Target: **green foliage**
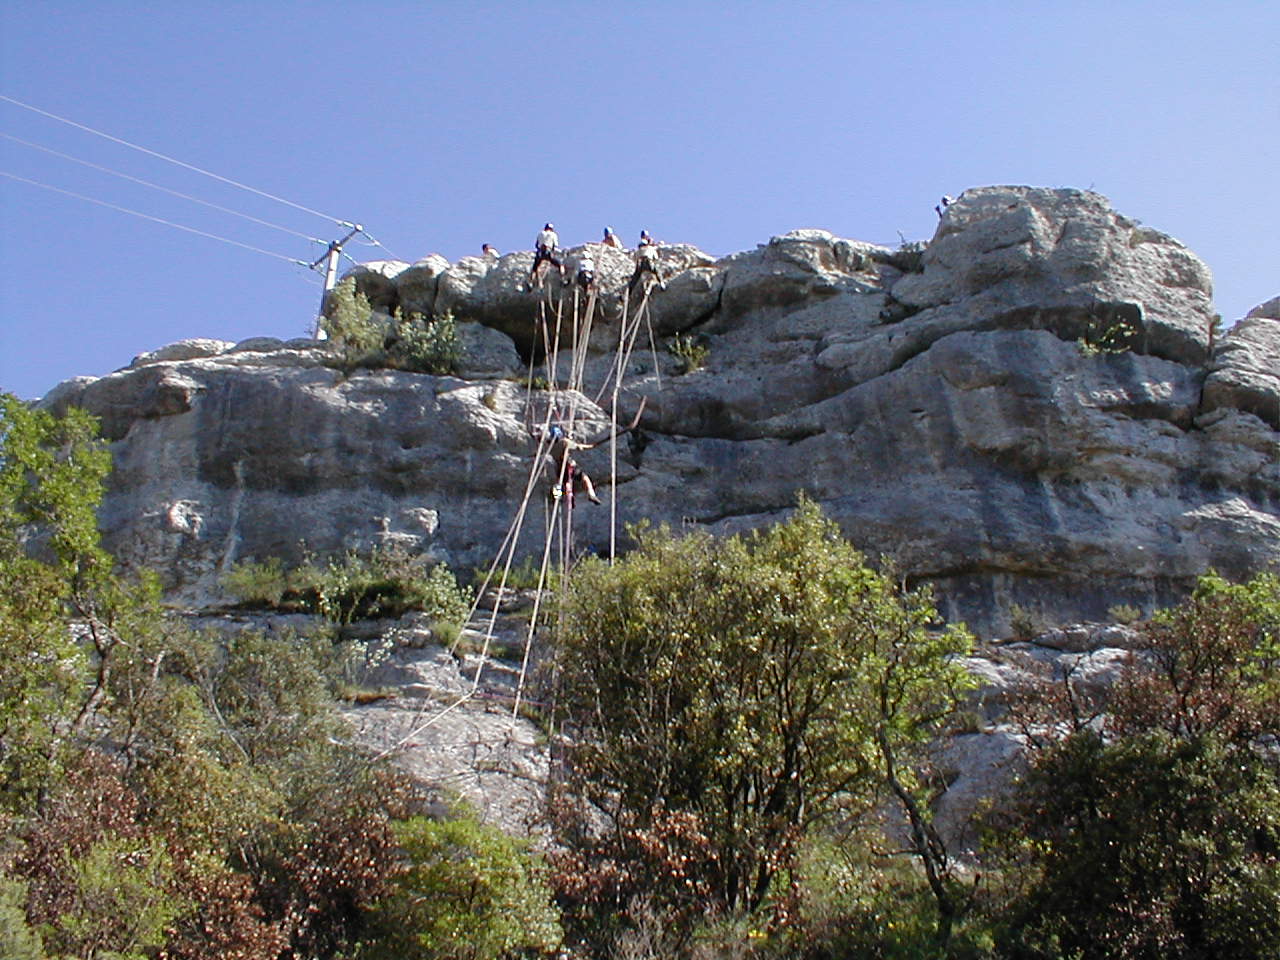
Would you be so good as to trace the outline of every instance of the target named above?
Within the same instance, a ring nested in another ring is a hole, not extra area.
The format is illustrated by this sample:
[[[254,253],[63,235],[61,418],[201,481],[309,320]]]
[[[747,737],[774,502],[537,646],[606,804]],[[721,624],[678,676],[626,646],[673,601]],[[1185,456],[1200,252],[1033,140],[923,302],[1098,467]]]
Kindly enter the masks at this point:
[[[1142,646],[1146,662],[1134,664],[1113,694],[1110,731],[1118,736],[1161,728],[1178,737],[1193,737],[1212,732],[1235,744],[1248,744],[1260,737],[1280,735],[1280,575],[1261,574],[1244,583],[1233,584],[1212,572],[1200,578],[1194,592],[1184,603],[1156,614],[1144,629]]]
[[[353,278],[348,277],[334,287],[329,296],[322,325],[334,349],[332,365],[348,372],[357,368],[389,368],[440,375],[455,374],[462,356],[453,315],[446,313],[435,317],[403,312],[397,307],[390,318],[382,320],[374,314],[366,296],[358,291]]]
[[[109,955],[122,960],[144,960],[166,941],[166,931],[184,911],[184,905],[167,890],[173,882],[173,864],[159,838],[132,838],[116,836],[104,838],[80,856],[70,858],[66,866],[74,892],[65,911],[40,927],[46,946],[59,955],[90,956]]]
[[[1009,622],[1012,639],[1025,642],[1033,640],[1046,629],[1043,617],[1035,611],[1017,604],[1012,604],[1009,609]]]
[[[557,571],[549,568],[546,572],[545,582],[542,578],[541,558],[533,554],[525,556],[519,563],[513,563],[505,578],[505,585],[508,590],[535,590],[541,585],[543,589],[555,592],[559,589],[559,575]],[[478,587],[483,583],[490,572],[488,568],[480,567],[472,569],[472,583]],[[493,573],[490,586],[495,588],[501,579],[502,571],[499,567]]]
[[[672,834],[673,852],[659,863],[684,856],[689,873],[652,877],[647,889],[663,906],[681,901],[682,891],[703,890],[702,905],[732,912],[759,908],[802,837],[811,827],[865,811],[884,780],[886,756],[896,757],[899,780],[910,790],[917,789],[905,754],[950,714],[969,682],[953,656],[969,648],[964,631],[933,631],[936,615],[925,592],[902,593],[889,578],[873,571],[814,505],[803,499],[792,520],[766,531],[720,540],[699,533],[680,538],[664,531],[635,530],[640,547],[616,565],[587,561],[574,573],[558,636],[559,699],[564,721],[579,737],[571,760],[577,787],[620,825],[614,849],[605,851],[582,837],[568,839],[592,861],[642,862],[639,851],[678,817],[691,818]]]
[[[688,334],[675,334],[668,346],[669,352],[683,362],[680,372],[687,373],[701,369],[705,363],[709,354],[709,348],[695,337]]]
[[[908,241],[903,239],[896,251],[887,258],[890,264],[905,273],[921,273],[924,269],[923,257],[928,245],[925,241]]]
[[[292,591],[297,592],[297,588],[286,573],[280,558],[272,557],[260,562],[252,560],[238,562],[221,577],[222,586],[242,603],[252,607],[279,608],[286,593]]]
[[[470,607],[470,592],[459,586],[447,567],[423,556],[414,556],[397,547],[377,548],[364,555],[350,550],[340,559],[331,559],[324,565],[308,563],[287,572],[276,558],[261,562],[249,560],[237,564],[223,577],[223,586],[247,606],[317,613],[338,625],[347,624],[357,620],[400,616],[411,610],[423,611],[436,621],[460,624]]]
[[[549,888],[544,884],[537,864],[518,841],[469,817],[440,821],[418,816],[395,826],[395,833],[406,865],[392,883],[392,892],[377,904],[374,942],[362,957],[414,960],[495,960],[505,957],[549,954],[559,946],[562,936]]]
[[[1081,334],[1077,340],[1077,346],[1084,356],[1094,356],[1123,353],[1132,349],[1137,339],[1138,331],[1136,324],[1120,316],[1104,311],[1103,313],[1090,315]]]
[[[388,366],[415,372],[443,375],[456,374],[461,359],[461,346],[452,314],[447,313],[434,317],[413,313],[402,315],[397,310],[394,336],[388,348]]]
[[[1001,939],[1007,956],[1028,958],[1271,957],[1280,934],[1280,774],[1271,747],[1280,731],[1280,578],[1266,573],[1238,585],[1209,573],[1184,603],[1159,613],[1142,626],[1141,656],[1133,660],[1102,705],[1101,722],[1082,722],[1078,708],[1086,696],[1068,676],[1035,700],[1042,713],[1023,719],[1024,727],[1038,730],[1039,748],[1013,820],[999,833],[1004,869],[1013,882],[1006,909],[1010,919]]]
[[[1123,625],[1131,625],[1140,622],[1143,615],[1139,607],[1129,604],[1112,605],[1108,610],[1108,615],[1113,622]]]
[[[337,365],[345,369],[368,365],[381,352],[386,333],[383,327],[372,319],[372,309],[368,298],[357,290],[354,278],[348,277],[341,281],[330,291],[326,304],[326,314],[321,321],[322,328],[337,352]]]
[[[47,960],[40,938],[27,922],[25,907],[28,886],[23,882],[0,875],[0,956],[12,960]]]
[[[1026,851],[1038,874],[1035,884],[1014,910],[1004,940],[1013,956],[1126,958],[1188,956],[1268,957],[1280,935],[1280,785],[1262,763],[1209,737],[1184,740],[1155,730],[1109,744],[1087,731],[1065,740],[1037,764],[1024,802],[1030,803]]]
[[[71,612],[92,614],[96,587],[108,579],[112,560],[99,546],[95,511],[110,464],[110,454],[96,438],[93,418],[74,410],[63,420],[31,408],[7,394],[0,394],[0,585],[0,717],[0,806],[18,810],[32,799],[34,790],[58,769],[64,740],[77,715],[76,689],[85,680],[90,662],[68,632],[66,621]]]
[[[0,537],[5,545],[5,560],[15,555],[17,547],[33,540],[50,548],[61,576],[86,577],[93,566],[109,564],[109,559],[99,546],[96,510],[111,463],[109,451],[96,437],[96,421],[83,411],[71,410],[61,420],[44,411],[29,408],[10,394],[0,394]]]
[[[841,838],[819,837],[805,845],[793,876],[793,892],[785,926],[771,933],[768,942],[770,956],[822,960],[847,957],[883,958],[887,960],[958,960],[991,956],[994,943],[982,917],[971,917],[958,926],[947,946],[937,942],[935,902],[922,875],[903,861],[875,851],[883,841],[872,832],[859,832]]]

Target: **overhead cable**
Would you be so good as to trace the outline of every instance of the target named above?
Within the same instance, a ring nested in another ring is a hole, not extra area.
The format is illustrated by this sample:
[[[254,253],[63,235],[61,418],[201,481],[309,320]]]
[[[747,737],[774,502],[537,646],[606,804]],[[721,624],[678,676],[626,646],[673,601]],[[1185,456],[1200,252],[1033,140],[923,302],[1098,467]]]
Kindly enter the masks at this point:
[[[0,93],[0,99],[20,107],[146,154],[264,197],[341,225],[348,225],[346,221],[258,189],[139,145],[44,110]]]
[[[365,230],[361,229],[361,233],[367,238],[368,245],[378,247],[384,250],[388,256],[395,260],[402,260],[397,257],[379,241]]]
[[[240,212],[151,182],[53,149],[0,131],[0,136],[18,143],[120,178],[241,218],[260,225],[275,229],[314,243],[324,243],[325,241],[280,225],[263,220]]]
[[[14,180],[69,196],[181,230],[190,233],[229,244],[304,267],[309,265],[304,261],[269,251],[229,238],[207,232],[71,191],[0,170],[0,175]]]

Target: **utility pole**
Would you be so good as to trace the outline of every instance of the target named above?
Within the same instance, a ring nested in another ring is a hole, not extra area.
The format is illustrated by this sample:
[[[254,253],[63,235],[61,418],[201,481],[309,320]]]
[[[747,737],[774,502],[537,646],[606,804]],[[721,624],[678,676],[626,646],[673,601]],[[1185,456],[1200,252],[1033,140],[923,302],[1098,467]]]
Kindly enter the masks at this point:
[[[316,323],[316,339],[325,339],[326,336],[320,322],[325,310],[330,294],[336,283],[338,265],[343,245],[357,234],[363,232],[363,228],[360,224],[344,223],[343,225],[351,228],[347,235],[340,239],[330,242],[327,251],[309,266],[313,269],[319,267],[321,263],[325,263],[325,277],[322,297]]]

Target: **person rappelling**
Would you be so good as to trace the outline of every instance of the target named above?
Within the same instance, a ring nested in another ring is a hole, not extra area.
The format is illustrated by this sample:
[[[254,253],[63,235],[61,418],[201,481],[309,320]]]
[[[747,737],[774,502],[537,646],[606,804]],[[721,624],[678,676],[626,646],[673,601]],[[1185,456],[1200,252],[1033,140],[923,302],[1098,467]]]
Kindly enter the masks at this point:
[[[605,246],[620,250],[625,249],[624,245],[619,236],[616,234],[611,226],[605,226],[602,242]]]
[[[535,259],[531,270],[529,282],[529,290],[533,289],[535,285],[540,288],[542,284],[540,274],[540,269],[543,263],[548,262],[554,265],[559,272],[562,280],[564,273],[563,263],[556,254],[558,247],[558,237],[552,222],[547,222],[537,236],[535,243]]]
[[[548,452],[551,457],[556,473],[551,486],[550,495],[553,500],[563,497],[569,508],[573,506],[575,493],[584,493],[592,504],[600,504],[600,500],[595,491],[594,485],[586,472],[581,469],[571,454],[574,450],[591,448],[595,444],[583,444],[575,441],[560,423],[551,423],[541,434],[549,444]],[[535,431],[535,437],[540,435]]]
[[[645,272],[651,273],[657,281],[660,289],[666,290],[666,283],[662,278],[658,261],[658,244],[646,230],[641,230],[640,239],[635,254],[635,268],[628,285],[628,292],[632,291]]]
[[[546,425],[533,427],[530,431],[533,438],[547,441],[549,455],[556,471],[549,494],[553,500],[564,498],[567,506],[573,507],[575,493],[584,493],[590,502],[597,505],[601,502],[596,493],[594,485],[587,473],[581,469],[573,456],[574,451],[589,450],[609,440],[614,441],[636,429],[648,399],[643,397],[632,421],[627,427],[614,431],[608,431],[591,441],[577,441],[561,422],[553,421]]]

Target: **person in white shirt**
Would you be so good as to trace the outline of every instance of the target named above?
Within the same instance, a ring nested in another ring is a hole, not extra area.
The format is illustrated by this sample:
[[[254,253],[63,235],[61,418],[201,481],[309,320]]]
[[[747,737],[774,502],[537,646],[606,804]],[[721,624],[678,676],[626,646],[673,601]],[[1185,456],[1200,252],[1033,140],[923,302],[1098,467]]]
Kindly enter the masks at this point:
[[[585,252],[580,259],[575,279],[577,283],[584,291],[588,291],[593,287],[595,280],[596,265],[590,252]]]
[[[666,290],[666,283],[662,278],[657,256],[658,250],[658,244],[646,230],[641,230],[640,240],[635,253],[636,266],[628,285],[628,292],[632,290],[645,272],[651,273],[657,280],[661,290]]]
[[[564,269],[562,261],[557,257],[556,253],[558,246],[558,236],[552,223],[547,222],[537,236],[535,243],[535,259],[531,271],[529,285],[531,290],[535,284],[541,287],[541,280],[539,274],[541,266],[546,261],[556,266],[563,280]]]

